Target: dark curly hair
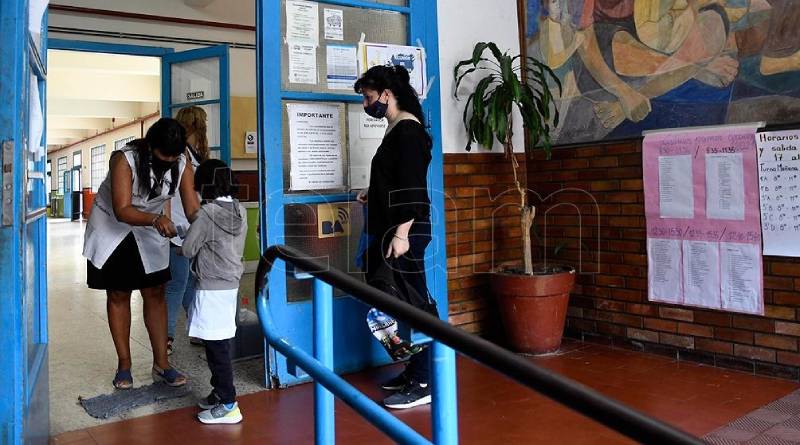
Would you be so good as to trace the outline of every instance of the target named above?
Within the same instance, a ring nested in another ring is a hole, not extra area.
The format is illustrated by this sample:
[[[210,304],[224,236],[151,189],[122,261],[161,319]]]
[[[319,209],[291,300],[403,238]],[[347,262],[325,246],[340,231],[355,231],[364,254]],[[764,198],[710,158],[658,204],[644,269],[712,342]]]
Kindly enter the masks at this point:
[[[424,127],[426,127],[426,122],[424,113],[419,98],[418,93],[410,83],[410,75],[407,69],[400,65],[379,65],[371,68],[364,73],[355,83],[354,87],[355,93],[362,94],[365,89],[373,90],[379,92],[387,90],[391,91],[396,98],[399,109],[415,116]]]

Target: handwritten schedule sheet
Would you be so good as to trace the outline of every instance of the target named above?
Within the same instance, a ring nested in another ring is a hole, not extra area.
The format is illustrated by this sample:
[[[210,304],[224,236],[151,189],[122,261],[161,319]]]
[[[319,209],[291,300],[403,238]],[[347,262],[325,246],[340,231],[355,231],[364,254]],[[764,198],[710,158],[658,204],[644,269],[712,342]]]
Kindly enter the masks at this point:
[[[788,256],[795,257],[800,255],[800,130],[776,132],[763,132],[756,135],[758,154],[758,169],[762,227],[764,242],[763,255]]]
[[[764,314],[759,197],[755,126],[732,127],[653,133],[644,138],[643,152],[645,201],[648,243],[648,297],[650,301],[685,305],[754,314]]]

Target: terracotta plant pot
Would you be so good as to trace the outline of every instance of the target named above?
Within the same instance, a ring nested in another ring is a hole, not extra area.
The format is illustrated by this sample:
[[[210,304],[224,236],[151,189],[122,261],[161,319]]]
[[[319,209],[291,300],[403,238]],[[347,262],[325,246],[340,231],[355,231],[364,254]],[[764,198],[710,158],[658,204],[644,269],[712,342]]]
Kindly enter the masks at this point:
[[[532,275],[521,274],[509,268],[501,268],[491,274],[491,289],[498,303],[505,330],[512,348],[518,352],[533,354],[542,354],[556,351],[561,345],[570,293],[575,283],[575,270],[567,266],[548,266],[548,273],[540,273]]]

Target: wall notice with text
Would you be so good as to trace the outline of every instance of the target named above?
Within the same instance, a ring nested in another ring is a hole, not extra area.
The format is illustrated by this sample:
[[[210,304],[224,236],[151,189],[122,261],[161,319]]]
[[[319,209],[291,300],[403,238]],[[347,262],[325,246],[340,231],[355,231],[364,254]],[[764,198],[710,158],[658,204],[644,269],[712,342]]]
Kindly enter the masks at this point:
[[[758,169],[763,241],[763,255],[795,257],[800,256],[800,129],[774,132],[764,132],[756,134],[756,140],[758,151]]]
[[[734,127],[654,133],[645,137],[643,148],[645,207],[647,221],[648,299],[652,301],[755,314],[764,313],[761,243],[755,126]]]

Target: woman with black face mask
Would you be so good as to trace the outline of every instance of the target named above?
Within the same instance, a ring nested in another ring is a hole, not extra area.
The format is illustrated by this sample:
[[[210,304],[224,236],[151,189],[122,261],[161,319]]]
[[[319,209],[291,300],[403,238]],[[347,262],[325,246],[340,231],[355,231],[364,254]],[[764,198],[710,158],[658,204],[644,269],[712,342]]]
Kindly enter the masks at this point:
[[[432,140],[424,125],[425,119],[417,93],[411,85],[408,71],[403,66],[377,66],[368,70],[355,84],[355,91],[364,97],[363,104],[366,113],[375,118],[386,118],[389,125],[383,140],[372,160],[369,187],[358,194],[358,201],[369,205],[365,230],[371,239],[364,258],[364,267],[368,283],[438,317],[435,303],[430,297],[425,277],[424,253],[431,240],[430,205],[427,183],[427,172],[431,159]],[[397,391],[383,401],[388,408],[402,409],[431,403],[430,375],[430,352],[426,349],[410,358],[408,366],[402,374],[381,385],[383,389]]]
[[[169,239],[176,235],[175,225],[164,213],[164,206],[176,193],[180,193],[186,215],[194,215],[199,208],[199,201],[194,189],[192,166],[185,159],[186,136],[184,128],[174,119],[162,118],[151,127],[143,139],[134,140],[111,156],[109,173],[99,188],[85,232],[83,255],[87,258],[87,283],[90,288],[106,290],[109,326],[118,357],[118,367],[112,384],[118,389],[130,389],[134,383],[131,372],[130,331],[131,317],[130,302],[132,290],[139,290],[144,300],[144,317],[153,352],[153,377],[172,386],[183,386],[187,378],[169,365],[167,357],[167,315],[163,284],[170,280],[169,263]]]

